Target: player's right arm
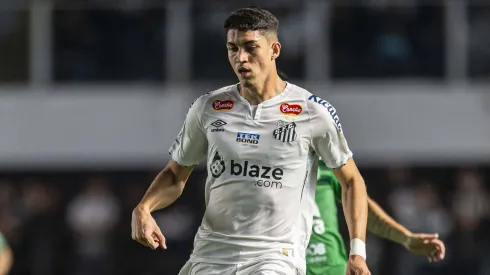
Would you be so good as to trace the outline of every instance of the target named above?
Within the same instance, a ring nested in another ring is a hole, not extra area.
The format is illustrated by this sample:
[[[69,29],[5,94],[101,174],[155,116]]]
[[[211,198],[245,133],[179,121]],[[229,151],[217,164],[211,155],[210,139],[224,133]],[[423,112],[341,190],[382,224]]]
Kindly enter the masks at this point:
[[[3,234],[0,233],[0,275],[6,275],[10,271],[13,264],[13,253],[12,251],[8,245],[3,235]]]
[[[194,167],[195,166],[189,166],[191,167],[181,165],[172,160],[170,160],[166,167],[158,174],[148,189],[138,207],[145,210],[152,212],[166,207],[173,203],[183,193],[184,186]]]
[[[169,152],[172,158],[167,165],[156,177],[148,189],[141,201],[134,209],[132,215],[132,238],[140,243],[153,249],[160,247],[166,249],[165,238],[156,223],[151,214],[152,212],[166,207],[172,204],[182,193],[188,178],[194,168],[206,154],[207,150],[207,141],[205,133],[200,120],[202,113],[204,97],[200,97],[190,108],[183,126],[178,136],[174,142]]]
[[[171,160],[163,170],[159,173],[150,186],[141,201],[132,212],[132,238],[138,242],[153,249],[160,247],[166,249],[165,238],[156,223],[151,214],[152,212],[166,207],[173,203],[181,195],[187,179],[192,171],[193,167],[189,167],[183,166]]]

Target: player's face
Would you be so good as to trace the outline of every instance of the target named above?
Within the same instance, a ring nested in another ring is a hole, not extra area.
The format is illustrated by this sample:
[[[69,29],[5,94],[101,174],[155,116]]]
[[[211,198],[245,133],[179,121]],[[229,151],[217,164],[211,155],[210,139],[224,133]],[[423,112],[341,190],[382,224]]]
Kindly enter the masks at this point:
[[[262,35],[260,31],[255,31],[251,30],[247,31],[241,31],[234,29],[230,29],[227,34],[227,48],[229,61],[240,82],[252,84],[257,82],[264,81],[275,64],[274,60],[278,56],[278,52],[280,48],[280,44],[276,41],[269,41],[265,35]]]

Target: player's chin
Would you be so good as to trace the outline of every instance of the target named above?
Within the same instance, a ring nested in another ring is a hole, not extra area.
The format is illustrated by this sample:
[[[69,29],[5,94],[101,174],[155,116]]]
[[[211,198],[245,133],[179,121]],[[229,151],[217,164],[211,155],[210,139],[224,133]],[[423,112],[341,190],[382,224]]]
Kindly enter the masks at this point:
[[[255,78],[249,77],[239,77],[240,83],[244,85],[245,86],[253,86],[255,82],[254,79]]]

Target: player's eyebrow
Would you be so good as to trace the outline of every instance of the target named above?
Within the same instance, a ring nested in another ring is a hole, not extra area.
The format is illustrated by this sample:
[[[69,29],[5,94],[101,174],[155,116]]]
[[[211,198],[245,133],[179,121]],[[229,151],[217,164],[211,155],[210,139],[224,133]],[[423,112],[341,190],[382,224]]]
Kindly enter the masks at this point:
[[[259,39],[255,39],[253,40],[249,40],[244,42],[243,44],[253,44],[259,41],[257,40]]]
[[[239,44],[249,45],[254,44],[258,42],[258,40],[249,40],[247,41],[246,41],[242,43]],[[229,46],[236,46],[236,44],[232,42],[227,42],[226,44]]]

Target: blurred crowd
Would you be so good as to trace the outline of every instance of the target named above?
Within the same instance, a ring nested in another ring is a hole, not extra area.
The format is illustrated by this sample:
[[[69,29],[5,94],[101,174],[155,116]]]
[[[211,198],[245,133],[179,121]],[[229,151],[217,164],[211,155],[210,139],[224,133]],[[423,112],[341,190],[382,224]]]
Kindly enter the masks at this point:
[[[203,189],[206,171],[198,168],[192,175],[182,197],[172,207],[155,213],[155,219],[166,236],[168,249],[153,251],[132,241],[130,234],[131,211],[141,198],[156,173],[152,171],[90,173],[84,172],[3,173],[0,183],[0,229],[5,235],[15,254],[15,262],[12,275],[58,275],[162,274],[175,275],[188,258],[192,248],[193,237],[200,223],[204,208]],[[395,167],[378,169],[360,167],[366,180],[370,196],[383,206],[398,220],[413,232],[437,232],[447,245],[447,259],[438,265],[429,264],[424,258],[411,255],[399,246],[369,234],[368,241],[368,261],[373,274],[423,275],[428,274],[461,274],[484,275],[490,274],[490,237],[487,233],[490,228],[490,204],[488,192],[490,169],[446,168],[417,168]],[[345,222],[340,222],[344,238],[348,238]],[[339,212],[340,221],[345,220]]]
[[[65,1],[54,1],[51,26],[52,66],[54,81],[62,83],[70,82],[133,81],[163,82],[166,78],[166,60],[165,51],[168,41],[166,35],[167,27],[165,2],[153,1]],[[441,79],[445,76],[446,33],[445,12],[447,1],[413,1],[400,5],[390,5],[385,1],[336,1],[325,14],[330,14],[329,21],[318,32],[328,36],[329,45],[315,50],[329,52],[331,70],[330,75],[333,79],[413,77],[420,78]],[[235,80],[228,63],[224,43],[223,20],[232,9],[238,7],[238,3],[227,1],[191,1],[189,16],[191,31],[191,68],[193,80],[215,80],[228,81]],[[29,48],[31,44],[29,32],[30,19],[27,5],[16,4],[11,7],[7,5],[0,10],[0,81],[15,82],[27,82],[29,75]],[[305,26],[305,1],[294,0],[284,1],[250,1],[246,3],[260,4],[277,15],[281,22],[280,37],[283,47],[279,65],[293,79],[305,78]],[[468,47],[468,73],[470,77],[488,77],[490,73],[490,41],[486,35],[490,30],[490,5],[485,1],[469,1],[466,11],[469,26],[466,40]],[[320,34],[308,40],[323,39]],[[175,29],[183,27],[176,24]]]
[[[176,274],[187,259],[192,248],[192,239],[203,211],[203,197],[199,191],[199,183],[189,184],[187,191],[175,205],[156,214],[155,217],[168,239],[168,251],[152,251],[132,241],[130,231],[131,211],[140,200],[156,173],[146,172],[78,173],[48,173],[27,175],[17,174],[5,176],[0,182],[0,231],[4,233],[15,254],[15,262],[12,274],[26,275],[31,274],[58,275],[137,274]],[[198,181],[203,171],[196,171],[191,180]]]

